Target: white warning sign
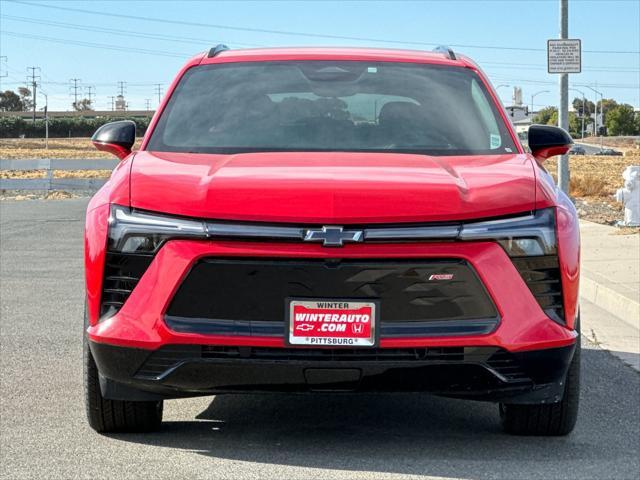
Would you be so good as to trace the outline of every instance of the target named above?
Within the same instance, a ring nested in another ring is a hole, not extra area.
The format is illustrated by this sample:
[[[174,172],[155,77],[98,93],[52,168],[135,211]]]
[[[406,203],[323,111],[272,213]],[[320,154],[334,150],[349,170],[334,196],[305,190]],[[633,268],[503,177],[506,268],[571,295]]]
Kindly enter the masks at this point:
[[[551,39],[547,41],[548,65],[548,73],[554,74],[571,73],[581,73],[581,39]]]

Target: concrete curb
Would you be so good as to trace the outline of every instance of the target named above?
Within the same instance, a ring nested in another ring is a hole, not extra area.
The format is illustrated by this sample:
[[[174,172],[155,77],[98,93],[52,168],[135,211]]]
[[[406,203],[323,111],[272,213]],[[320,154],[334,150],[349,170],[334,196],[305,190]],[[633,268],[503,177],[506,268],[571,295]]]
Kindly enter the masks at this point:
[[[638,328],[638,322],[640,318],[640,302],[634,301],[610,288],[603,285],[583,274],[580,280],[580,295],[591,302],[635,328]]]

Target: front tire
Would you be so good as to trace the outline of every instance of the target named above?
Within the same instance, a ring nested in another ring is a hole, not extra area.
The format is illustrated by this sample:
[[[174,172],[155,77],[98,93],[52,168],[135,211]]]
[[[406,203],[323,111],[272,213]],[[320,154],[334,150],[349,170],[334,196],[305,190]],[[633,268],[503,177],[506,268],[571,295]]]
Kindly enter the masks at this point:
[[[515,404],[499,404],[501,422],[504,429],[507,433],[518,435],[541,436],[565,436],[572,432],[576,424],[579,407],[580,377],[580,361],[581,353],[580,334],[576,341],[576,348],[566,377],[564,393],[562,401],[550,404],[525,405]]]
[[[125,401],[105,399],[102,395],[99,383],[98,370],[90,350],[86,336],[86,328],[88,324],[86,310],[85,313],[85,331],[83,338],[84,387],[86,414],[90,427],[100,433],[133,432],[149,432],[159,430],[162,421],[163,407],[163,401]]]

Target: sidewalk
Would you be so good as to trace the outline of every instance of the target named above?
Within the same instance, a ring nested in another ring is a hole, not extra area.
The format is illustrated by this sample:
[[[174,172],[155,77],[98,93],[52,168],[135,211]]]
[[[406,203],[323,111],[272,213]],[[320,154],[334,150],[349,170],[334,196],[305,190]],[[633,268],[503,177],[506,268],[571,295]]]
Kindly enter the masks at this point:
[[[580,221],[582,249],[580,294],[582,301],[591,305],[582,311],[582,331],[584,335],[637,369],[640,369],[640,235],[619,235],[616,228],[585,221]]]

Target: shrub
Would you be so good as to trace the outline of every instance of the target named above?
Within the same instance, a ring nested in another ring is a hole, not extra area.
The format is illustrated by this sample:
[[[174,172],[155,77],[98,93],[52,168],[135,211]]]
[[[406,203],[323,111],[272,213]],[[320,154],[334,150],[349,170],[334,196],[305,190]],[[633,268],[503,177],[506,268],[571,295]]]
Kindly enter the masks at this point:
[[[151,117],[138,117],[132,118],[124,116],[120,117],[96,117],[92,118],[82,117],[58,117],[50,118],[49,123],[49,138],[78,137],[90,137],[101,126],[109,122],[128,119],[132,120],[136,123],[137,135],[142,136],[148,127]],[[26,138],[44,138],[45,134],[45,121],[42,119],[38,119],[34,122],[31,120],[16,116],[2,116],[0,119],[0,138],[13,138],[23,136]]]

